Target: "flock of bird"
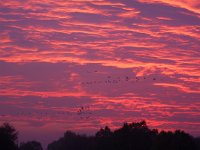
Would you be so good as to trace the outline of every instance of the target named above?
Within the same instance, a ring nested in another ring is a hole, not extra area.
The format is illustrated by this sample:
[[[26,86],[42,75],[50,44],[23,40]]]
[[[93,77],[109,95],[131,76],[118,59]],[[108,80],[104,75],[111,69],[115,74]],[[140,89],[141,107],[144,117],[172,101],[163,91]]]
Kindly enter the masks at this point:
[[[140,77],[142,76],[138,77],[137,76],[135,77],[131,77],[127,76],[123,77],[115,77],[107,76],[107,79],[103,80],[97,80],[89,81],[81,82],[81,85],[84,86],[98,84],[116,84],[120,83],[129,82],[129,83],[132,82],[132,83],[146,80],[153,81],[154,81],[158,80],[163,81],[163,78],[153,77],[144,77],[146,76]]]
[[[13,115],[17,117],[35,117],[41,119],[39,120],[50,117],[51,116],[62,117],[68,115],[76,115],[80,117],[82,119],[87,119],[91,118],[92,112],[90,109],[90,106],[82,106],[78,108],[73,112],[66,112],[62,111],[58,112],[43,112],[45,111],[38,112],[40,111],[36,112],[26,112],[24,111],[6,114],[0,114],[0,119],[7,118],[5,117],[13,116]]]
[[[81,119],[87,119],[91,118],[92,112],[90,109],[90,106],[84,106],[86,107],[82,106],[78,109],[78,112],[77,112]]]
[[[75,112],[69,112],[71,111],[65,112],[67,111],[48,112],[28,112],[17,112],[14,114],[13,115],[18,116],[31,117],[29,116],[35,117],[39,117],[40,119],[55,115],[56,116],[74,115],[74,114],[78,115],[81,119],[88,119],[91,117],[92,113],[90,106],[79,106]],[[115,84],[133,82],[137,82],[147,80],[151,81],[155,81],[157,80],[162,81],[163,79],[164,78],[152,77],[141,76],[139,77],[137,76],[133,77],[127,76],[119,77],[121,76],[116,77],[112,76],[106,76],[108,77],[104,80],[97,80],[81,82],[81,85],[85,86],[97,84]],[[0,118],[5,117],[12,115],[13,114],[0,114]],[[85,71],[88,73],[97,73],[100,71],[96,70],[92,70],[94,71]]]

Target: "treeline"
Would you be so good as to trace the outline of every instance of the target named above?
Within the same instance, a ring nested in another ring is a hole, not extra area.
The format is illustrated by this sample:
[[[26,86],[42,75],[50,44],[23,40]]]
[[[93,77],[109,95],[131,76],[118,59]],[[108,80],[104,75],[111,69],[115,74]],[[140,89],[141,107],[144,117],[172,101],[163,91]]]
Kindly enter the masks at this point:
[[[177,130],[173,132],[169,131],[168,132],[164,131],[158,132],[158,129],[149,129],[145,121],[133,123],[126,123],[120,128],[113,131],[107,126],[101,129],[93,136],[80,135],[75,133],[71,131],[65,131],[64,136],[48,145],[47,150],[200,150],[200,138],[195,138],[188,134],[183,131]],[[15,128],[5,122],[0,128],[0,150],[43,150],[40,142],[34,141],[23,143],[18,144],[18,133]]]

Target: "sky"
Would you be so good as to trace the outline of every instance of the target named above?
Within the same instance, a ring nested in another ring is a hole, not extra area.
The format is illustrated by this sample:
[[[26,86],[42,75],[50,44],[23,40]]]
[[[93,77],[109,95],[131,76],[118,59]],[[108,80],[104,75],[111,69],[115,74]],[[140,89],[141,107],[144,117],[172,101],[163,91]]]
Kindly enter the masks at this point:
[[[200,34],[200,0],[194,0],[77,0],[14,0],[10,1],[0,0],[0,119],[0,123],[8,122],[15,126],[19,132],[20,141],[38,140],[45,144],[62,136],[65,130],[69,130],[90,135],[106,125],[114,129],[119,127],[125,122],[133,122],[145,120],[150,128],[156,128],[160,130],[170,130],[181,129],[195,136],[200,136]]]

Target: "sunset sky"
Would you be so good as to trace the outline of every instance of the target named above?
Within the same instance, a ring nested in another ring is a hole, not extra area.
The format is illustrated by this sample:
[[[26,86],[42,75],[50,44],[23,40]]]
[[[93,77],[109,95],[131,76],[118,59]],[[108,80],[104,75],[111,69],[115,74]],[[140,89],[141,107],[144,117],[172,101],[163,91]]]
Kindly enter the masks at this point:
[[[6,0],[0,0],[0,119],[0,123],[9,122],[16,127],[19,132],[20,141],[32,140],[36,139],[43,143],[47,143],[61,136],[66,130],[70,130],[90,135],[95,133],[98,129],[107,125],[114,129],[126,122],[146,120],[149,127],[168,130],[181,129],[195,136],[200,136],[200,8],[200,0],[194,0]]]

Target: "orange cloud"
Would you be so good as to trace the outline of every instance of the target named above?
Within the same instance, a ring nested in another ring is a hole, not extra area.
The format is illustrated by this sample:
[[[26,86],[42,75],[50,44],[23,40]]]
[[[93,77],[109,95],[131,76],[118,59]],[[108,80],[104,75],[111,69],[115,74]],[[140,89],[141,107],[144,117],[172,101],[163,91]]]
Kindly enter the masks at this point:
[[[200,13],[200,4],[199,0],[189,0],[191,1],[185,0],[175,0],[177,1],[171,0],[137,0],[141,2],[152,3],[162,3],[167,4],[172,6],[177,7],[183,8],[188,10],[199,15]]]

